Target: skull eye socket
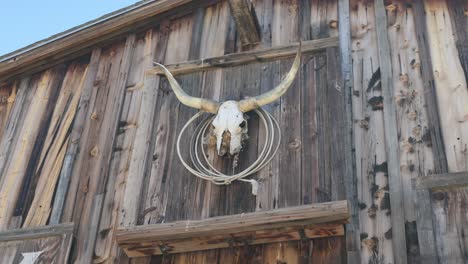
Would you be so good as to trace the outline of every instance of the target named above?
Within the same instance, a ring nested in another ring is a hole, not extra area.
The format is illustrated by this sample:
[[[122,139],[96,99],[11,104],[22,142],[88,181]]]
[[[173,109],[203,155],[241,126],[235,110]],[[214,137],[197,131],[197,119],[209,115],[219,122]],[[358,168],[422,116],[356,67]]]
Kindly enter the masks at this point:
[[[245,128],[246,125],[246,121],[244,121],[246,120],[242,121],[239,125],[240,128]]]

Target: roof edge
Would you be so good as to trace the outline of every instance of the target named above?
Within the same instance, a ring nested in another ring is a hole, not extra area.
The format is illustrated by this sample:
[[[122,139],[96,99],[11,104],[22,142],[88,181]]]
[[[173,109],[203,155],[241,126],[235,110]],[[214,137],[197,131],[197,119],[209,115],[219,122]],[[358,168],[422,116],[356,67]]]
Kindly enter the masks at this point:
[[[37,72],[58,63],[72,59],[85,54],[91,50],[94,46],[104,43],[125,33],[137,30],[166,17],[177,17],[179,13],[186,14],[196,8],[217,2],[220,0],[145,0],[115,11],[88,22],[52,36],[7,54],[0,57],[0,84],[24,74],[29,74]]]

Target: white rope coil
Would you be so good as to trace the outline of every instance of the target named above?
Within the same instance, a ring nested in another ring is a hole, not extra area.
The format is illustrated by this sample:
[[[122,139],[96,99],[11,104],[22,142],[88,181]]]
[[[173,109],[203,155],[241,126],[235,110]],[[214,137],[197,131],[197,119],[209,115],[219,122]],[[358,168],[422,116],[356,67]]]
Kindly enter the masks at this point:
[[[237,180],[251,183],[252,187],[252,193],[256,196],[258,188],[258,182],[252,179],[243,179],[259,171],[263,168],[273,159],[279,148],[281,140],[281,132],[277,121],[273,116],[263,109],[259,108],[254,110],[259,117],[265,129],[265,138],[263,148],[260,154],[254,162],[248,167],[239,173],[232,175],[227,175],[217,170],[209,161],[205,151],[203,138],[215,116],[213,115],[207,117],[199,123],[191,137],[190,144],[190,158],[194,168],[191,167],[182,157],[180,148],[180,144],[182,136],[189,126],[193,122],[205,112],[199,112],[192,117],[183,127],[177,139],[177,153],[184,167],[190,172],[196,176],[203,179],[208,180],[218,185],[228,185]]]

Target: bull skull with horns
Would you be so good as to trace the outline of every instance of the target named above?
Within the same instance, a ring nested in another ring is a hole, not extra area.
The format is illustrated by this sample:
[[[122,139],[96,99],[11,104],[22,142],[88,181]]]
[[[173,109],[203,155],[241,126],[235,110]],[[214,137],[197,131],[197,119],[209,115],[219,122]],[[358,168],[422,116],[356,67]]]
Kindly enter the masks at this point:
[[[184,91],[168,69],[163,65],[155,62],[155,65],[161,67],[171,87],[179,101],[183,104],[190,107],[211,113],[216,115],[212,123],[214,130],[214,134],[216,138],[216,147],[219,155],[222,156],[226,153],[226,149],[222,146],[228,146],[230,155],[235,155],[239,153],[241,149],[243,139],[247,137],[247,121],[244,113],[258,108],[262,106],[273,102],[280,98],[288,89],[292,84],[300,67],[301,61],[301,44],[299,48],[292,66],[289,72],[277,87],[263,94],[254,97],[248,98],[238,101],[229,100],[222,103],[207,99],[190,96]]]

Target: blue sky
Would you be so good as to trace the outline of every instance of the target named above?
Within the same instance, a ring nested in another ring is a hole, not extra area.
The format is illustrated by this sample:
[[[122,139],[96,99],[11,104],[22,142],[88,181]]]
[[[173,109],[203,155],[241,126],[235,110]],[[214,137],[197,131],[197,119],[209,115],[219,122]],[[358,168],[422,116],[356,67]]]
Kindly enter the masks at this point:
[[[15,0],[13,1],[2,1],[1,5],[0,22],[0,34],[1,38],[0,45],[0,56],[38,41],[45,38],[96,18],[100,16],[137,2],[137,0],[76,0],[72,1],[54,0]]]

